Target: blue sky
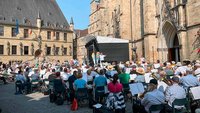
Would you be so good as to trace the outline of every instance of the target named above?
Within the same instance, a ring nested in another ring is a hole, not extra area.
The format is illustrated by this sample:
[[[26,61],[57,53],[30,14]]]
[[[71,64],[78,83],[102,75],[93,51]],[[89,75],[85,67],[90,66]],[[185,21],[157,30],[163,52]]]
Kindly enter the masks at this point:
[[[88,27],[89,22],[90,6],[90,1],[92,0],[56,0],[62,11],[66,18],[69,24],[72,16],[74,21],[75,27],[75,29],[84,29]]]

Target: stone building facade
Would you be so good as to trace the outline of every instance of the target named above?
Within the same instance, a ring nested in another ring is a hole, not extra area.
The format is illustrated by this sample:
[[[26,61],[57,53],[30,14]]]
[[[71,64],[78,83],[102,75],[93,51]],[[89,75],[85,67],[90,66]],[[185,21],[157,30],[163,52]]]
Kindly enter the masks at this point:
[[[144,57],[149,61],[154,62],[158,59],[162,61],[181,61],[185,59],[198,59],[199,56],[197,54],[196,49],[199,48],[199,41],[200,39],[197,31],[199,31],[200,25],[199,13],[198,9],[200,8],[200,1],[196,0],[133,0],[119,0],[115,1],[111,0],[91,0],[91,9],[89,29],[89,34],[107,36],[118,38],[127,39],[130,41],[129,51],[130,57],[130,61],[137,58]]]
[[[72,59],[72,50],[73,44],[72,46],[73,32],[73,24],[69,25],[56,2],[57,1],[51,0],[11,0],[5,0],[7,1],[2,0],[0,3],[0,11],[1,9],[0,16],[0,61],[5,63],[20,62],[31,61],[34,59],[35,51],[41,49],[46,60],[51,61],[60,60],[61,62]]]

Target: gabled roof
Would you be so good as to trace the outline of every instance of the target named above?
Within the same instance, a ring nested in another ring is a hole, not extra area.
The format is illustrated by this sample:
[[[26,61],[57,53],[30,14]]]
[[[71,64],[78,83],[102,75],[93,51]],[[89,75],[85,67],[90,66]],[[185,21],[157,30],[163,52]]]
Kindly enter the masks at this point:
[[[43,21],[44,26],[42,27],[47,27],[57,29],[69,29],[69,25],[67,21],[59,7],[56,1],[57,0],[0,0],[0,23],[11,24],[15,24],[16,19],[18,19],[19,25],[27,25],[25,22],[26,18],[27,19],[30,21],[31,25],[32,26],[36,27],[36,19],[38,18],[38,14],[40,14],[40,16]]]
[[[97,42],[100,43],[129,43],[129,40],[122,39],[109,37],[100,36],[96,36]]]
[[[81,37],[88,35],[88,29],[81,30],[77,29],[76,28],[75,32],[78,36],[78,38]]]

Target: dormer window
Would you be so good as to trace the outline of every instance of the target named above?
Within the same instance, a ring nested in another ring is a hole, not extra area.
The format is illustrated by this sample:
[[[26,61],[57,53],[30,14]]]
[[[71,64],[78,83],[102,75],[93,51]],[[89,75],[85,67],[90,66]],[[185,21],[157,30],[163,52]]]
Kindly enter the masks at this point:
[[[17,7],[17,10],[21,11],[22,9],[19,7]]]
[[[50,16],[53,14],[50,12],[47,14]]]
[[[60,24],[56,23],[56,27],[59,27],[59,25]]]
[[[15,18],[11,18],[12,23],[13,22],[16,22],[16,19]]]
[[[1,14],[0,16],[0,20],[5,20],[5,16],[4,18]]]
[[[23,23],[26,24],[28,23],[28,21],[24,16]]]
[[[47,21],[46,26],[51,26],[50,22],[48,22]]]

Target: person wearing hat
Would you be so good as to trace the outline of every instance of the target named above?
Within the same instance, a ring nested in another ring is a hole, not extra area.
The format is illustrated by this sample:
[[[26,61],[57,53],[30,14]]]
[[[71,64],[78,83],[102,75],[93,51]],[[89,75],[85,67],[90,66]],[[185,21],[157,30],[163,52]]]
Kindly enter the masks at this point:
[[[74,82],[77,78],[76,79],[78,72],[77,70],[76,70],[72,72],[74,73],[70,76],[69,76],[68,80],[70,93],[70,101],[72,102],[74,99],[75,95],[75,91],[73,87]]]
[[[200,82],[198,80],[193,74],[193,69],[191,68],[187,68],[186,72],[186,76],[185,76],[180,79],[180,82],[186,89],[190,87],[196,86],[200,86]]]
[[[168,107],[166,107],[170,109],[166,109],[172,112],[171,110],[172,104],[175,99],[181,99],[186,98],[186,93],[184,88],[179,85],[179,78],[176,76],[175,75],[172,79],[172,85],[167,88],[166,90],[165,97],[168,104]],[[179,109],[183,107],[184,106],[175,106],[176,109]]]
[[[153,105],[156,105],[165,103],[165,98],[164,93],[160,91],[157,89],[158,83],[156,79],[151,79],[149,84],[147,93],[143,95],[145,96],[144,97],[141,101],[141,103],[144,107],[146,112],[148,112],[149,112],[149,108]],[[153,111],[155,112],[151,112],[154,113],[158,113],[161,111]],[[145,113],[145,112],[141,112],[141,113]]]
[[[136,69],[137,76],[134,81],[136,82],[140,82],[144,83],[145,81],[145,76],[144,78],[145,70],[141,67],[140,67]]]
[[[181,62],[177,62],[176,66],[178,67],[176,68],[174,73],[175,75],[179,75],[180,77],[185,75],[186,73],[186,69],[188,69],[184,67],[186,66],[182,66]]]

